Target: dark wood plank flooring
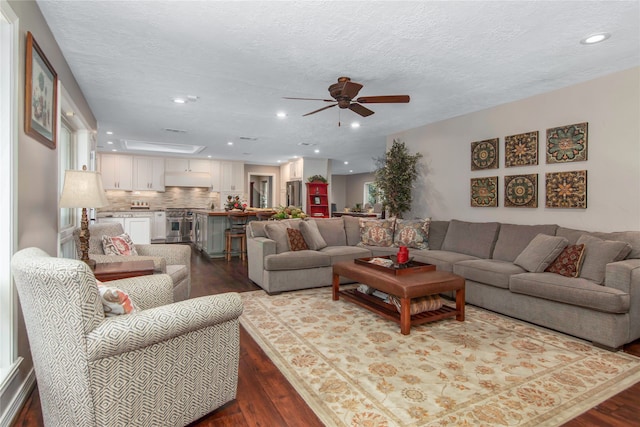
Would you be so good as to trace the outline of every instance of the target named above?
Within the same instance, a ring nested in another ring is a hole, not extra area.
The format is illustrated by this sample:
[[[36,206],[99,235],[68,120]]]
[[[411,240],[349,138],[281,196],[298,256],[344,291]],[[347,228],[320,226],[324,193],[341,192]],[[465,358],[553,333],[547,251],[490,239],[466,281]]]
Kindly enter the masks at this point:
[[[197,421],[191,424],[191,427],[219,426],[300,426],[311,427],[324,425],[317,417],[245,330],[241,327],[241,340],[239,374],[237,399]],[[246,264],[235,258],[229,262],[222,260],[212,260],[200,255],[194,250],[192,258],[192,287],[191,296],[196,297],[233,291],[240,292],[260,289],[248,279]],[[570,427],[601,426],[640,426],[640,382],[574,419],[564,425]],[[12,426],[39,427],[43,425],[39,396],[36,386]],[[640,356],[640,339],[624,347],[625,352]]]

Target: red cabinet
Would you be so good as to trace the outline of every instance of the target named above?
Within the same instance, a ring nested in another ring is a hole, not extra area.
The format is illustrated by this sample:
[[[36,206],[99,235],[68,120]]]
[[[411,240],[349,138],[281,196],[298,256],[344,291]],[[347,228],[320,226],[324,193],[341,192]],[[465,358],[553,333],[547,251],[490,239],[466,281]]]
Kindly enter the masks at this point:
[[[306,182],[307,196],[307,215],[311,217],[320,218],[329,218],[330,216],[328,194],[328,183],[318,182]]]

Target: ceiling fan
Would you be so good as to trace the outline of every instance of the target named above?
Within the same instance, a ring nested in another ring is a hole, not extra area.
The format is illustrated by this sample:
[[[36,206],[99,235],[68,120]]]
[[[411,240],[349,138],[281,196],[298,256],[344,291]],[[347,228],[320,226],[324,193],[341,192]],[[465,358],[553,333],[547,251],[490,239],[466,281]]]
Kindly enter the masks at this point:
[[[408,103],[410,99],[409,95],[368,96],[364,97],[360,97],[354,100],[363,85],[352,81],[349,77],[339,77],[337,82],[328,87],[330,95],[335,99],[294,98],[296,97],[284,97],[284,99],[305,100],[312,100],[335,103],[303,115],[306,116],[331,108],[337,105],[342,109],[348,109],[364,117],[374,114],[375,112],[360,104],[381,103]]]

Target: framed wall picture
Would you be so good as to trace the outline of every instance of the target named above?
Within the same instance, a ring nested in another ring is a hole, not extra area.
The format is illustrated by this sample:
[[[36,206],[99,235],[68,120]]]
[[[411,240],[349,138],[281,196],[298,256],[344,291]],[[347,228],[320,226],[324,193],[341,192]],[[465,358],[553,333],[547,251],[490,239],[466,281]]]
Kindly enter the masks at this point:
[[[505,139],[505,167],[511,167],[537,165],[538,163],[538,131],[534,131],[516,135],[506,136]]]
[[[537,196],[538,192],[538,174],[529,174],[527,175],[522,175],[504,176],[504,206],[508,207],[538,208]]]
[[[314,204],[315,204],[319,205],[321,202],[321,198],[319,196],[315,196],[314,199]]]
[[[546,173],[546,208],[587,208],[587,170],[575,171],[551,173]]]
[[[471,170],[496,169],[498,168],[498,157],[499,141],[498,137],[493,139],[473,142],[471,144]]]
[[[476,178],[472,178],[470,182],[470,201],[471,207],[498,207],[498,179],[497,175],[492,177]]]
[[[38,45],[32,34],[27,32],[25,75],[25,133],[52,149],[56,149],[57,139],[57,74]]]
[[[563,163],[587,160],[588,146],[588,122],[569,125],[547,129],[546,153],[547,163]]]

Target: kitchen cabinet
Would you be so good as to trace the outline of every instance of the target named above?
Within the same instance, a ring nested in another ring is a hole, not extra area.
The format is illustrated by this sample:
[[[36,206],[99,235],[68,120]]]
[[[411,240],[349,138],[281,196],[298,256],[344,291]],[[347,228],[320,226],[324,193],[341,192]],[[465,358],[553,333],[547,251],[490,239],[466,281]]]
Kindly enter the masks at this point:
[[[127,233],[135,244],[151,244],[151,215],[147,214],[139,216],[135,216],[131,214],[124,214],[122,215],[130,215],[126,217],[97,217],[97,223],[113,222],[121,224],[125,233]]]
[[[151,238],[152,241],[160,241],[164,242],[166,239],[166,231],[167,227],[166,214],[165,212],[153,212],[153,220]]]
[[[224,192],[233,192],[233,193],[241,196],[245,194],[244,183],[244,162],[220,161],[220,187],[219,191]]]
[[[135,156],[133,158],[133,190],[146,190],[165,191],[165,182],[164,178],[165,172],[164,158],[143,157]]]
[[[105,190],[132,190],[132,169],[133,161],[131,156],[123,155],[101,154],[100,157],[100,171],[102,176],[103,186]]]
[[[173,173],[203,173],[210,174],[210,167],[209,160],[197,159],[187,159],[171,158],[166,160],[166,172]]]
[[[295,160],[290,162],[289,165],[289,180],[295,180],[302,179],[303,169],[303,159],[297,159]]]
[[[210,168],[211,184],[210,191],[217,192],[221,191],[221,162],[217,160],[210,160]]]

